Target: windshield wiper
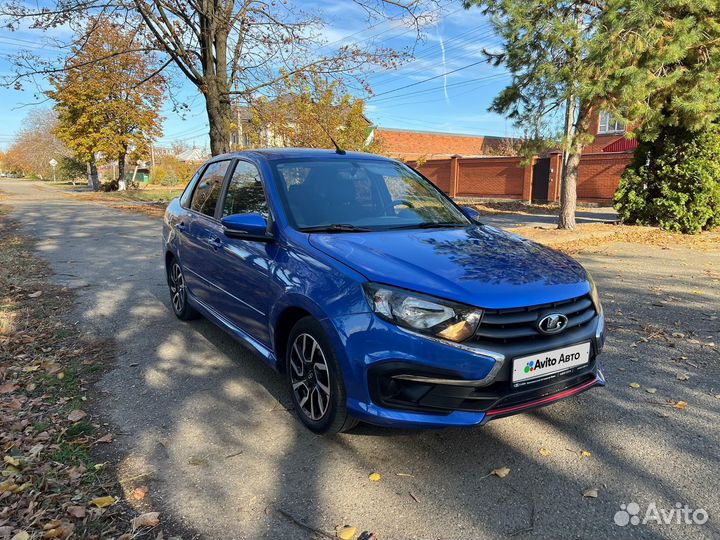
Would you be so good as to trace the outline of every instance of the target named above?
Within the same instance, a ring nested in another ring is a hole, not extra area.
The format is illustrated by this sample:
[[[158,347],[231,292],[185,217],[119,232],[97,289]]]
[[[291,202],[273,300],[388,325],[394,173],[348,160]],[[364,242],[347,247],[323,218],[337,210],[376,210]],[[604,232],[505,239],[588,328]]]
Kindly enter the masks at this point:
[[[303,232],[370,232],[371,229],[364,227],[360,227],[350,224],[331,224],[327,225],[322,225],[306,227],[298,229]]]
[[[422,223],[404,225],[395,227],[391,227],[391,229],[427,229],[436,228],[459,227],[466,227],[470,225],[456,222],[426,222]]]

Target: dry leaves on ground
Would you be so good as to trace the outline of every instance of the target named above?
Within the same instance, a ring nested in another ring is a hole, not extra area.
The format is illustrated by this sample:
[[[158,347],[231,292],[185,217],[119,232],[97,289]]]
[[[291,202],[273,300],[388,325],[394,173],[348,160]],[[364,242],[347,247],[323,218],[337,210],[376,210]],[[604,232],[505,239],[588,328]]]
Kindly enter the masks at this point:
[[[7,220],[5,207],[0,206],[0,348],[0,498],[0,539],[18,539],[117,538],[131,529],[132,512],[123,504],[118,504],[112,493],[122,493],[120,488],[102,464],[94,463],[93,449],[99,441],[85,408],[88,390],[105,365],[110,364],[111,349],[107,343],[83,340],[77,329],[63,322],[68,308],[73,305],[72,292],[48,284],[48,267],[33,255],[31,243],[14,232],[19,229]]]

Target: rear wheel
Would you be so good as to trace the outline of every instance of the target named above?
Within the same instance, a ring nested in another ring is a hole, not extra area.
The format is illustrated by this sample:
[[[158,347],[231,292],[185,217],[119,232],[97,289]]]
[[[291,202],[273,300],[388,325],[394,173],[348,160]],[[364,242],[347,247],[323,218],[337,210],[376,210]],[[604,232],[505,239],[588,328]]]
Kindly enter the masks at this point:
[[[182,269],[176,259],[172,259],[167,270],[168,274],[168,283],[170,290],[171,302],[173,311],[178,318],[182,320],[189,320],[199,318],[199,313],[193,307],[189,305],[187,297],[187,291],[183,274]]]
[[[332,346],[319,323],[311,317],[306,317],[298,322],[291,331],[286,352],[286,375],[295,410],[300,420],[311,430],[317,433],[336,433],[350,430],[357,424],[357,420],[348,415],[346,404],[346,395],[344,383]]]

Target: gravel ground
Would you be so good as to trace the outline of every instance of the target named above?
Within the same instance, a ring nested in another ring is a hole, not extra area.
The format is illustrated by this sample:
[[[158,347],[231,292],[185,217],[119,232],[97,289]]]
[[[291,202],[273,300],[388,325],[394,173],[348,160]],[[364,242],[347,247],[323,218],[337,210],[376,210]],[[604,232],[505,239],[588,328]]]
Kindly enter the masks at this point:
[[[380,538],[672,538],[720,538],[720,346],[720,248],[707,251],[616,243],[578,257],[597,280],[608,316],[608,340],[602,361],[609,385],[547,407],[470,430],[398,431],[363,425],[348,434],[320,438],[303,429],[286,408],[289,401],[280,378],[261,361],[207,321],[180,323],[171,314],[163,272],[159,220],[91,203],[68,199],[36,184],[4,180],[0,183],[25,231],[38,239],[38,251],[53,267],[58,282],[77,289],[73,317],[89,334],[114,337],[119,351],[116,364],[101,382],[104,415],[115,425],[121,476],[144,474],[164,522],[173,522],[184,538],[304,538],[312,535],[293,520],[330,533],[341,523],[376,532]],[[707,524],[616,524],[614,519],[622,504],[638,503],[642,518],[651,503],[667,511],[679,503],[708,512]],[[511,469],[504,479],[487,474],[497,466]],[[371,483],[367,475],[376,470],[383,478]],[[597,498],[582,496],[587,489],[597,489]]]

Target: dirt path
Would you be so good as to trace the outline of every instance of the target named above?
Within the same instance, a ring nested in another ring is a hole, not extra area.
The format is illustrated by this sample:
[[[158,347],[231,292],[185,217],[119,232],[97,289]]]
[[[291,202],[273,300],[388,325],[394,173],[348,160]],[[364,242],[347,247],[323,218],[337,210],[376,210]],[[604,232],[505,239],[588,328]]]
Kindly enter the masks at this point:
[[[0,186],[26,231],[37,238],[39,254],[51,264],[58,281],[77,289],[74,318],[89,334],[115,337],[119,351],[118,363],[100,384],[106,396],[102,411],[118,428],[116,444],[126,474],[147,474],[151,497],[166,518],[173,518],[183,529],[202,538],[302,538],[310,535],[285,515],[328,533],[341,523],[376,532],[382,538],[500,538],[514,533],[519,538],[716,538],[720,536],[720,355],[717,344],[720,340],[720,254],[696,253],[684,248],[665,249],[618,243],[582,259],[598,281],[610,320],[610,335],[603,361],[609,385],[532,413],[494,422],[482,429],[412,432],[362,426],[349,434],[328,438],[315,437],[300,426],[285,407],[289,402],[279,376],[206,320],[182,324],[171,315],[163,272],[159,220],[98,205],[64,198],[29,182],[0,181]],[[711,519],[705,525],[615,525],[613,518],[623,502],[669,509],[677,502],[708,511]],[[487,475],[492,468],[508,466],[511,474],[502,479]],[[383,475],[381,482],[369,483],[367,475],[375,470]],[[673,408],[666,400],[686,401],[687,409]],[[598,488],[598,498],[582,497],[587,488]],[[677,381],[677,373],[689,373],[689,381]]]

